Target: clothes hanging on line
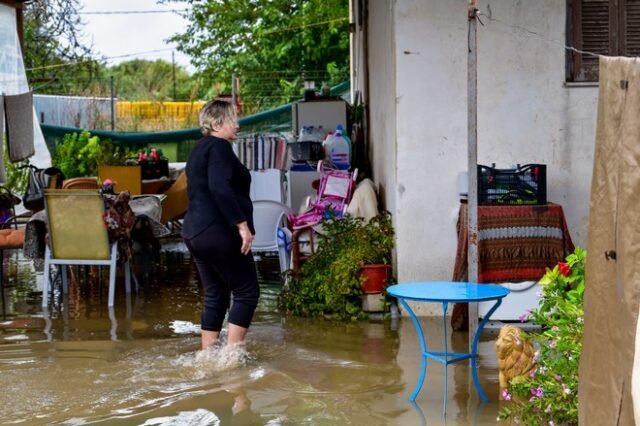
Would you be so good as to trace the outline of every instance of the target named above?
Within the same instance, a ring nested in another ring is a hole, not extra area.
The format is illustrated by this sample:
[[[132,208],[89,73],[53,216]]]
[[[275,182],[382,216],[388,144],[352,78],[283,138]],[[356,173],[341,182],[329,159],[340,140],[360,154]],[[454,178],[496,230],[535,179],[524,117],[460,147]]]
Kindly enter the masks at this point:
[[[34,129],[33,100],[32,91],[17,95],[4,95],[4,107],[6,116],[7,142],[9,157],[10,162],[15,162],[27,159],[35,154],[34,139]]]
[[[233,143],[233,150],[241,162],[250,170],[256,170],[275,169],[286,170],[287,166],[287,142],[284,136],[280,135],[271,135],[256,134],[240,137]]]

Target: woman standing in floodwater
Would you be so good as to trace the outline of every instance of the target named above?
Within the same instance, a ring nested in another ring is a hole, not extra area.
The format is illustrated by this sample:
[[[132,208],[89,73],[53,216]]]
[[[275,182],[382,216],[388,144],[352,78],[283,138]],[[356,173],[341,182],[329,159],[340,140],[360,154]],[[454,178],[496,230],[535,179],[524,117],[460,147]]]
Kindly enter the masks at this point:
[[[204,105],[199,114],[199,122],[203,137],[192,151],[188,159],[186,168],[189,203],[182,230],[182,235],[198,269],[204,292],[204,305],[201,324],[202,332],[202,350],[217,342],[233,294],[233,304],[229,312],[227,345],[233,345],[243,341],[253,316],[259,297],[259,288],[254,260],[250,250],[255,232],[253,224],[253,208],[250,196],[251,175],[233,152],[230,141],[235,139],[238,128],[237,118],[234,106],[227,102],[215,100]]]

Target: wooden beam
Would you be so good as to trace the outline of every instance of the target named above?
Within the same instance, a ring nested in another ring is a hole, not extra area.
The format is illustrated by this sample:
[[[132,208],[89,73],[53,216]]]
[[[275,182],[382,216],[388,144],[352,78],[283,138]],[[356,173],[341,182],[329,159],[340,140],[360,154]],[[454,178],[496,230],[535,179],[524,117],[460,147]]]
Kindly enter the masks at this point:
[[[24,6],[23,2],[27,0],[0,0],[0,4],[4,4],[17,9],[22,9]]]

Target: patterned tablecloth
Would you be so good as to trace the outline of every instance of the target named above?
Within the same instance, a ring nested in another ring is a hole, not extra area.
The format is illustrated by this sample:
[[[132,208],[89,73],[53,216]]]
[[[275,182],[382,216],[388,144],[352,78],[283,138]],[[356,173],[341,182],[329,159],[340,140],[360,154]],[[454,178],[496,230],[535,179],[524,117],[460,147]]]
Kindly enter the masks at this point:
[[[566,257],[574,248],[567,226],[562,206],[550,203],[545,205],[509,206],[478,206],[478,282],[493,283],[536,281],[543,276],[547,268],[552,268]],[[453,281],[467,281],[468,219],[468,206],[464,202],[460,207],[457,227],[458,243],[453,275]],[[455,304],[451,322],[454,330],[463,330],[467,328],[467,304]]]
[[[478,282],[495,283],[537,280],[543,276],[547,267],[551,268],[558,262],[563,260],[574,248],[566,223],[562,207],[556,204],[517,206],[478,206],[478,247],[479,259]],[[463,203],[460,208],[457,227],[458,243],[453,277],[453,281],[466,281],[468,239],[467,230],[467,204]]]

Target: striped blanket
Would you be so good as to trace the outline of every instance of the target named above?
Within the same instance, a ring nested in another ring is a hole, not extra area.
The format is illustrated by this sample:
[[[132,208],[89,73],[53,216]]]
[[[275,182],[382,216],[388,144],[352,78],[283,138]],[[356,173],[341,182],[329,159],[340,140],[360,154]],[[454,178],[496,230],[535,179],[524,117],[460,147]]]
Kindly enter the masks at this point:
[[[552,268],[574,249],[561,205],[549,203],[545,205],[509,206],[478,206],[478,281],[486,283],[537,281],[543,276],[547,268]],[[468,206],[464,202],[460,207],[457,227],[458,243],[453,275],[453,281],[467,281],[468,221]],[[451,320],[452,328],[457,331],[468,329],[468,304],[454,304]]]
[[[573,251],[574,247],[566,223],[562,207],[556,204],[512,206],[478,206],[478,250],[479,258],[478,281],[489,283],[514,282],[533,280],[538,281],[548,268],[552,268],[568,254]],[[458,221],[458,246],[454,269],[453,281],[464,281],[467,270],[467,204],[461,204]]]

